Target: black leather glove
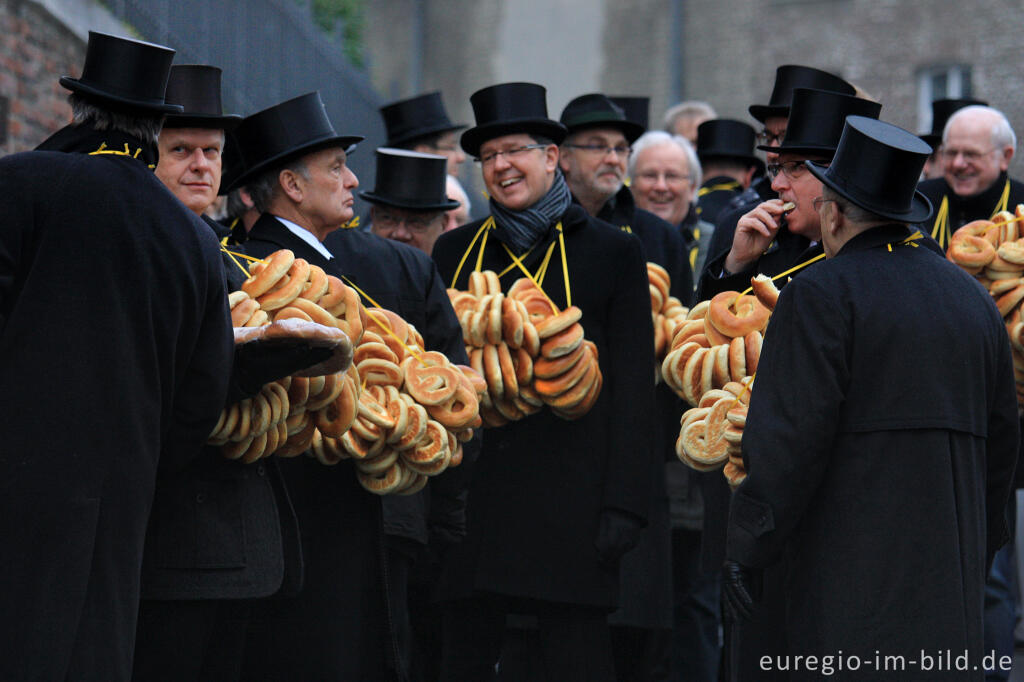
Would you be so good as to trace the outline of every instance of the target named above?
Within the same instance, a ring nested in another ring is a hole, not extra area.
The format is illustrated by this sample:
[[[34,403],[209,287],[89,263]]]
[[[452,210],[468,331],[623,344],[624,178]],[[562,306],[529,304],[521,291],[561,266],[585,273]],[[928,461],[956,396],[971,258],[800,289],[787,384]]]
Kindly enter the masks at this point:
[[[759,575],[750,569],[734,561],[726,559],[723,565],[723,603],[733,622],[750,620],[756,601],[760,598]]]
[[[625,553],[637,545],[639,538],[640,532],[644,524],[640,518],[628,512],[610,508],[602,510],[599,523],[599,529],[595,544],[601,562],[606,565],[611,566],[615,565]]]
[[[281,344],[243,343],[235,346],[232,380],[227,405],[258,393],[264,384],[285,377],[329,359],[332,354],[332,349],[321,347],[311,347],[306,344]]]

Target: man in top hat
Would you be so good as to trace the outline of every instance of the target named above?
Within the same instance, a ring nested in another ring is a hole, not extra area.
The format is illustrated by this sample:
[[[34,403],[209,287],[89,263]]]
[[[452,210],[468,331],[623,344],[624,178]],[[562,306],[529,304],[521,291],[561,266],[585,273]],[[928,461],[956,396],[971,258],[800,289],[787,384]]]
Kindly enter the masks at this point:
[[[474,267],[499,273],[506,292],[513,282],[548,265],[539,286],[560,310],[577,306],[586,338],[596,344],[603,382],[588,413],[570,422],[547,409],[488,430],[470,486],[468,537],[449,552],[440,587],[447,600],[443,680],[491,679],[500,654],[506,613],[535,615],[540,629],[540,658],[549,680],[614,680],[606,617],[617,605],[620,559],[634,544],[649,515],[652,452],[649,427],[653,408],[653,342],[648,283],[640,241],[591,217],[572,198],[558,165],[559,145],[567,129],[547,116],[544,87],[529,83],[506,83],[479,90],[470,97],[477,125],[461,135],[462,149],[479,160],[490,201],[491,217],[441,235],[432,253],[446,284],[465,290]]]
[[[453,123],[447,113],[440,92],[435,91],[390,103],[379,108],[388,134],[385,147],[402,149],[445,156],[448,160],[447,171],[450,175],[457,176],[466,156],[458,144],[456,133],[468,126]]]
[[[219,449],[208,445],[188,466],[179,470],[163,470],[158,474],[154,502],[147,529],[142,578],[142,598],[137,629],[133,676],[136,680],[171,679],[177,680],[238,679],[250,598],[267,597],[281,589],[287,570],[293,589],[301,574],[294,514],[283,490],[275,459],[252,465],[224,458]],[[240,116],[223,114],[221,103],[221,69],[205,65],[172,66],[165,100],[183,106],[183,112],[168,115],[160,134],[156,175],[190,211],[201,218],[214,233],[223,228],[203,213],[216,199],[220,186],[225,133],[242,121]],[[247,275],[226,255],[223,267],[230,291],[239,290]]]
[[[574,197],[590,214],[640,238],[646,260],[664,267],[671,279],[671,293],[688,305],[692,296],[692,278],[679,233],[674,227],[654,214],[637,208],[631,193],[624,183],[631,143],[644,132],[641,126],[625,119],[623,112],[604,95],[590,94],[574,98],[563,111],[559,119],[569,132],[560,146],[559,163]],[[681,409],[678,397],[665,385],[657,389],[654,440],[655,451],[662,456],[660,461],[653,459],[651,506],[648,526],[641,535],[637,546],[623,557],[620,609],[611,615],[613,649],[620,678],[650,679],[657,668],[668,669],[669,635],[672,628],[669,521],[664,466],[679,465],[674,449]]]
[[[613,96],[609,95],[608,99],[622,110],[626,120],[635,123],[641,127],[644,133],[649,127],[649,106],[650,98],[645,96]]]
[[[1016,136],[1003,113],[988,106],[970,105],[954,112],[946,123],[942,140],[943,177],[922,182],[918,188],[929,198],[935,208],[935,214],[930,222],[921,224],[922,231],[930,233],[943,249],[947,248],[952,235],[959,227],[973,220],[988,219],[1004,209],[1013,212],[1018,203],[1024,203],[1024,184],[1008,176],[1007,170],[1015,152]]]
[[[729,119],[714,119],[702,123],[698,128],[696,151],[701,164],[704,180],[697,193],[697,210],[701,219],[714,225],[723,209],[728,205],[731,199],[749,187],[756,173],[763,172],[764,164],[754,154],[756,134],[751,126],[743,122]]]
[[[371,231],[377,236],[403,243],[416,248],[429,256],[436,240],[444,230],[447,212],[459,208],[459,202],[448,199],[446,192],[446,158],[437,155],[380,147],[377,151],[376,184],[372,192],[361,192],[360,196],[371,204]]]
[[[932,212],[928,200],[913,188],[931,148],[909,132],[874,119],[850,116],[831,166],[807,162],[808,171],[824,185],[814,204],[819,209],[825,261],[801,274],[783,289],[767,331],[744,430],[743,455],[748,475],[733,496],[729,523],[726,597],[732,611],[743,617],[756,599],[750,576],[779,561],[789,587],[786,615],[776,626],[786,631],[790,658],[762,660],[762,670],[789,669],[789,680],[817,680],[832,673],[849,680],[881,680],[891,669],[900,680],[983,680],[982,595],[987,563],[1007,538],[1005,513],[1017,452],[1017,417],[1011,358],[1003,321],[984,287],[932,249],[913,247],[910,224],[920,222]],[[950,666],[946,653],[966,659]]]
[[[944,165],[941,155],[942,136],[946,124],[953,113],[967,106],[974,105],[987,106],[989,102],[971,98],[962,99],[942,99],[934,100],[931,105],[932,113],[931,131],[918,136],[934,149],[926,162],[922,174],[922,180],[929,180],[942,177],[944,173]]]
[[[794,88],[809,88],[855,96],[856,88],[834,74],[816,68],[799,65],[782,65],[777,68],[773,89],[768,104],[750,106],[748,110],[752,117],[764,125],[757,138],[762,145],[772,148],[780,146],[786,133]],[[751,209],[767,200],[777,198],[777,194],[772,188],[772,179],[764,175],[755,181],[745,190],[731,200],[729,208],[722,211],[716,224],[717,232],[713,235],[709,249],[713,259],[730,249],[738,220]],[[792,240],[795,244],[794,249],[798,251],[806,247],[806,243],[790,236],[784,228],[779,237],[779,245],[786,245]],[[765,149],[766,163],[775,163],[777,158],[771,149]],[[704,276],[704,271],[695,273],[695,277],[698,281],[698,293],[702,290],[700,279]],[[714,562],[716,566],[720,564],[719,560]]]
[[[388,496],[385,502],[361,488],[348,463],[328,468],[308,456],[278,462],[297,514],[301,534],[304,577],[299,595],[266,600],[257,606],[248,637],[242,678],[258,680],[305,679],[408,680],[408,630],[404,588],[412,558],[431,539],[438,549],[459,539],[464,521],[457,471],[431,480],[429,518],[424,495]],[[347,165],[347,155],[362,137],[337,134],[316,91],[294,98],[247,117],[234,132],[244,169],[233,182],[246,187],[261,215],[249,232],[244,250],[259,258],[284,248],[359,288],[370,299],[398,313],[421,331],[429,349],[442,351],[456,362],[466,362],[461,331],[432,262],[418,250],[359,230],[339,228],[351,219],[357,178]]]
[[[71,94],[73,121],[33,151],[0,159],[0,197],[4,226],[0,231],[0,431],[5,437],[0,463],[0,543],[5,548],[0,574],[0,680],[126,680],[130,677],[145,531],[158,467],[181,467],[197,454],[225,402],[231,365],[232,337],[223,278],[213,233],[163,187],[152,171],[163,116],[181,109],[163,100],[173,49],[91,31],[81,77],[60,79]]]

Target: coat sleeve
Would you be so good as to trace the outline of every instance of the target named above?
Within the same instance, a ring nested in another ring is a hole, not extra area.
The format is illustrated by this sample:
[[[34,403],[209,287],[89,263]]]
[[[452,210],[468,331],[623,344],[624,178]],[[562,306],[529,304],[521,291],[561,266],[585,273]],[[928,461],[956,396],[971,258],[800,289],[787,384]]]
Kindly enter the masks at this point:
[[[726,556],[748,567],[764,567],[775,560],[801,518],[822,479],[828,465],[848,381],[847,344],[852,335],[851,325],[835,300],[814,283],[798,278],[785,287],[769,323],[754,385],[742,443],[743,457],[749,475],[733,495],[730,508]]]
[[[225,403],[233,366],[233,333],[227,299],[226,283],[214,237],[210,235],[200,235],[198,247],[202,255],[196,276],[205,284],[196,288],[203,294],[197,301],[197,311],[194,319],[198,324],[190,348],[179,354],[179,359],[184,365],[175,388],[170,422],[165,429],[160,462],[162,467],[176,468],[185,465],[200,452],[203,443],[209,435]]]
[[[989,419],[986,443],[986,511],[987,523],[986,566],[990,566],[996,551],[1009,540],[1009,529],[1007,515],[1009,498],[1013,493],[1014,473],[1020,449],[1020,437],[1016,393],[1013,380],[1013,364],[1007,337],[1000,328],[997,334],[998,344],[998,360],[989,405]]]
[[[613,296],[608,307],[608,358],[601,357],[601,368],[605,373],[603,388],[611,402],[609,413],[615,416],[609,426],[610,440],[606,465],[602,506],[625,511],[646,520],[650,506],[649,497],[652,487],[650,458],[661,458],[654,450],[650,426],[654,408],[654,376],[653,329],[650,316],[650,295],[645,263],[639,239],[630,239],[616,269],[616,283]]]

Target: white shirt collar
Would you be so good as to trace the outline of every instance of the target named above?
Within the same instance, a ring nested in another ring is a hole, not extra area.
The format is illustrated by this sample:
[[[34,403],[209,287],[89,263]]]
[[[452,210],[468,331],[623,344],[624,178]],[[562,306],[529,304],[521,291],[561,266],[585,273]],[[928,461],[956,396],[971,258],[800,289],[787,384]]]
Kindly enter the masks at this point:
[[[291,232],[311,246],[327,259],[330,260],[334,257],[311,232],[288,220],[277,216],[273,216],[279,221]]]

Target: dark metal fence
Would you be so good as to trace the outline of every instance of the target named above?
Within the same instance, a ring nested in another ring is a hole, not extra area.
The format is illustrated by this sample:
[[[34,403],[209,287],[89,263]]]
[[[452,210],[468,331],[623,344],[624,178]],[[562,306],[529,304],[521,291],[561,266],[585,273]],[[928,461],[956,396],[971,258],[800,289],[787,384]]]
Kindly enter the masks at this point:
[[[364,185],[372,183],[374,164],[372,150],[383,143],[385,136],[378,110],[380,102],[365,73],[350,64],[343,55],[338,40],[323,33],[312,21],[308,4],[300,0],[107,0],[106,5],[113,14],[137,31],[141,39],[166,45],[177,50],[174,63],[204,63],[223,68],[223,94],[225,112],[247,115],[306,92],[319,90],[335,128],[340,133],[365,135],[367,139],[352,158],[351,164]]]

